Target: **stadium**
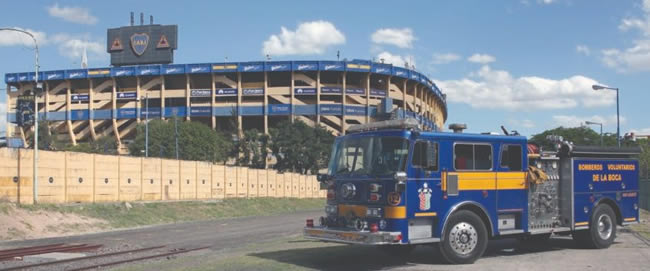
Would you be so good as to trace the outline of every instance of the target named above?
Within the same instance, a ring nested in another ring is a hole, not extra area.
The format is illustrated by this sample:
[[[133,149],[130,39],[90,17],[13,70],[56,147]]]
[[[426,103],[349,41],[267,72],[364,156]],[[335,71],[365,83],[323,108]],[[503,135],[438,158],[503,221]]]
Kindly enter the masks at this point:
[[[429,78],[414,70],[365,60],[323,61],[281,61],[173,64],[171,54],[176,47],[176,28],[152,24],[108,29],[107,51],[111,54],[112,67],[100,68],[59,70],[39,72],[39,80],[43,85],[43,93],[37,98],[39,119],[48,121],[56,134],[73,144],[97,139],[102,136],[114,136],[122,150],[134,137],[137,123],[156,118],[167,119],[177,117],[189,121],[201,122],[216,130],[225,130],[235,117],[240,130],[256,129],[265,132],[282,120],[300,120],[310,125],[320,125],[337,135],[343,134],[350,125],[372,122],[390,113],[415,118],[427,129],[441,130],[447,117],[446,97]],[[7,138],[25,138],[26,131],[22,124],[24,107],[20,101],[28,100],[32,104],[35,72],[5,74],[7,94]],[[161,49],[170,53],[167,57],[160,58]],[[149,51],[158,55],[148,57]]]

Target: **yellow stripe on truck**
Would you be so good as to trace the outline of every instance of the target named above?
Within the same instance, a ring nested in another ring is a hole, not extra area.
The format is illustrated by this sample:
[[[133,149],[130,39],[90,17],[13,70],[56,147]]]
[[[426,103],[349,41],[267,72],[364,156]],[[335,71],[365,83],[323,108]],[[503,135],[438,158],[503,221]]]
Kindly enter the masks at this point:
[[[496,176],[497,178],[497,190],[514,189],[526,189],[526,172],[498,172]]]
[[[458,176],[458,189],[462,191],[463,190],[492,190],[496,189],[495,185],[496,173],[494,172],[455,172]]]
[[[406,218],[406,207],[404,206],[397,206],[391,207],[393,206],[386,206],[384,210],[384,217],[387,218],[398,219],[402,219]]]

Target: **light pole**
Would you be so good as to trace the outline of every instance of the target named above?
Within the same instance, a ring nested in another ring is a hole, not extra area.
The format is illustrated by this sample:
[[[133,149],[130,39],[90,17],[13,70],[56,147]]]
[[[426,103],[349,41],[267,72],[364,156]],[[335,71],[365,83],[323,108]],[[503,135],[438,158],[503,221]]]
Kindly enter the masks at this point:
[[[148,104],[148,93],[143,97],[140,98],[145,100],[145,112],[146,110],[145,119],[145,157],[148,157],[149,152],[148,151],[148,133],[149,135],[148,122],[149,111]]]
[[[35,79],[34,96],[34,136],[34,140],[33,171],[33,203],[36,204],[38,196],[38,170],[37,166],[38,156],[38,109],[37,92],[40,87],[39,84],[39,52],[38,43],[34,35],[30,32],[15,28],[0,28],[0,31],[12,31],[22,33],[27,35],[32,38],[35,47],[35,74],[34,81]]]
[[[603,124],[601,123],[589,121],[586,121],[585,124],[590,125],[599,125],[600,127],[600,143],[602,147],[603,145],[603,129],[602,131]]]
[[[609,87],[598,85],[594,85],[591,87],[595,90],[605,89],[614,90],[616,91],[616,95],[617,115],[617,143],[618,147],[621,147],[620,134],[620,126],[619,107],[619,89],[617,88]]]

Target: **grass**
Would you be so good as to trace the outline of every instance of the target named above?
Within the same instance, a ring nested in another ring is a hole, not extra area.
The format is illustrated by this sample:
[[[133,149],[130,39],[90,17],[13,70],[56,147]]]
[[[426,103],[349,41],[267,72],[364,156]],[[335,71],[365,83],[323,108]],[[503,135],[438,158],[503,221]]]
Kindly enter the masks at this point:
[[[62,205],[47,204],[31,205],[23,205],[19,207],[32,211],[44,211],[70,213],[105,220],[111,228],[122,228],[190,221],[210,220],[215,219],[233,217],[269,215],[305,210],[318,210],[324,206],[324,199],[295,199],[273,198],[252,198],[248,199],[227,199],[219,201],[158,202],[138,202],[130,203],[131,208],[127,207],[125,203],[86,204]]]
[[[642,236],[648,240],[650,240],[650,211],[648,211],[641,209],[640,212],[640,223],[638,224],[633,224],[629,226],[632,230],[638,233]]]

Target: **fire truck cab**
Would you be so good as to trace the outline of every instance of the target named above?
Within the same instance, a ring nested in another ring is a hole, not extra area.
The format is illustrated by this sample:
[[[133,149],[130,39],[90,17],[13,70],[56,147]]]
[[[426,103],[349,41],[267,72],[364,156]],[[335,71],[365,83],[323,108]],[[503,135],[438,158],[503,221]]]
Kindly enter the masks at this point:
[[[515,237],[530,240],[548,239],[552,233],[569,233],[582,245],[595,248],[606,248],[614,241],[617,226],[638,222],[638,161],[633,158],[640,150],[631,148],[578,147],[564,141],[554,152],[540,152],[530,146],[524,136],[494,135],[421,131],[416,120],[405,119],[378,122],[354,126],[348,130],[348,134],[337,138],[333,146],[327,174],[317,176],[322,189],[327,189],[327,203],[324,216],[318,219],[318,226],[309,218],[303,234],[308,239],[351,244],[376,245],[393,255],[404,255],[417,245],[437,243],[444,258],[451,263],[472,263],[482,255],[490,238]]]

